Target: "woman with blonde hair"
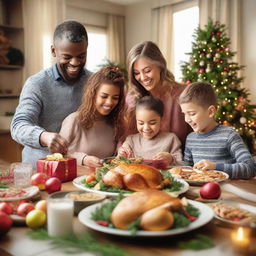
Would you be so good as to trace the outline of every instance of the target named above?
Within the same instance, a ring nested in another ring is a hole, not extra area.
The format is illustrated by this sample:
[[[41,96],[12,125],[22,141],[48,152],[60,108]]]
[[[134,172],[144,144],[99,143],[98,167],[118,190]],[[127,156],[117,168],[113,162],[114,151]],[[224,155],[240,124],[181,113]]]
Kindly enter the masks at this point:
[[[129,84],[129,88],[126,100],[128,106],[128,110],[126,114],[127,128],[126,135],[136,133],[135,105],[138,100],[143,97],[149,95],[156,97],[162,100],[164,104],[164,113],[161,125],[161,131],[168,132],[172,132],[176,134],[182,143],[183,149],[187,134],[192,130],[186,123],[180,107],[178,101],[179,96],[187,85],[176,83],[174,76],[167,68],[166,61],[157,45],[150,41],[145,41],[134,46],[128,54],[127,61]]]
[[[124,103],[124,92],[125,82],[122,72],[117,68],[108,66],[103,68],[91,76],[86,84],[82,99],[82,103],[78,110],[70,115],[63,121],[60,133],[62,137],[66,139],[68,143],[68,155],[77,158],[77,163],[80,165],[84,165],[90,168],[101,167],[101,159],[104,158],[113,156],[116,150],[116,144],[120,137],[120,134],[123,129]]]

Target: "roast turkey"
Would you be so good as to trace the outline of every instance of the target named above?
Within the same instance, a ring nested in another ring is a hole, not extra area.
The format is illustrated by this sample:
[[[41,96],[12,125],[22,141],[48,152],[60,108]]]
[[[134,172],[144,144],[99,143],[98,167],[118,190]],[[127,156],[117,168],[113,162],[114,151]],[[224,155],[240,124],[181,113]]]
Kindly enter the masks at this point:
[[[163,179],[162,175],[159,170],[151,166],[146,165],[142,164],[121,164],[116,167],[108,171],[104,176],[102,180],[107,185],[131,190],[132,191],[142,191],[146,189],[160,189],[163,183]]]

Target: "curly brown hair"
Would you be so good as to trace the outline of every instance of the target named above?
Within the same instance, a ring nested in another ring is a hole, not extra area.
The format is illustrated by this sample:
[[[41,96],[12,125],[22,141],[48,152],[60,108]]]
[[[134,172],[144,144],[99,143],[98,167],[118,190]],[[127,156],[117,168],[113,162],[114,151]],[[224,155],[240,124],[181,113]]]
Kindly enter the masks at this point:
[[[96,119],[96,115],[97,111],[95,107],[95,100],[97,92],[101,85],[104,83],[116,86],[120,88],[120,92],[118,104],[114,108],[109,115],[105,116],[106,122],[113,126],[115,130],[115,139],[117,142],[122,132],[123,126],[123,118],[125,110],[124,95],[125,83],[124,76],[120,69],[116,67],[107,66],[102,68],[97,72],[95,73],[89,78],[84,90],[82,98],[82,103],[78,110],[78,117],[82,125],[87,129],[91,128]]]

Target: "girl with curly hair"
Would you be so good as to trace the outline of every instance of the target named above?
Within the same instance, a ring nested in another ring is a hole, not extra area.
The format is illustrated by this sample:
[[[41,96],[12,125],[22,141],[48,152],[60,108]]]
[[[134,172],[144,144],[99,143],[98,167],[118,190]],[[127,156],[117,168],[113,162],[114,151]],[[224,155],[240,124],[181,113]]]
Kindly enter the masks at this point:
[[[113,156],[116,150],[116,146],[119,139],[122,128],[124,111],[124,92],[125,82],[122,72],[117,68],[108,66],[101,69],[90,77],[85,87],[82,99],[82,103],[78,110],[70,115],[63,121],[60,133],[68,142],[68,155],[76,158],[79,165],[84,165],[90,168],[100,167],[102,158]]]

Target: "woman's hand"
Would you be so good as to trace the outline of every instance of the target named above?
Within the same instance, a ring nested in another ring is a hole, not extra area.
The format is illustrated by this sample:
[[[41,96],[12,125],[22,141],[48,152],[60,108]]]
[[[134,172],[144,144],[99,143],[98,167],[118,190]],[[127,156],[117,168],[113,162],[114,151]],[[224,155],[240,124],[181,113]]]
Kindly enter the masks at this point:
[[[123,146],[119,148],[118,152],[118,156],[121,156],[126,158],[130,158],[134,157],[134,155],[132,149],[129,147],[123,147]]]
[[[94,156],[90,156],[88,155],[84,157],[83,160],[82,165],[84,165],[94,169],[102,166],[102,163],[100,158]]]
[[[208,170],[212,170],[216,169],[216,164],[214,162],[207,160],[202,160],[198,162],[192,167],[195,169],[201,170],[204,171]]]
[[[51,153],[60,153],[64,155],[67,153],[68,145],[67,141],[59,134],[57,133],[50,132],[44,131],[46,132],[42,132],[40,136],[40,144],[43,146],[49,147],[48,148]]]
[[[174,159],[172,155],[170,153],[166,152],[161,152],[159,153],[153,157],[153,160],[162,160],[166,161],[167,165],[169,165],[173,163]]]

